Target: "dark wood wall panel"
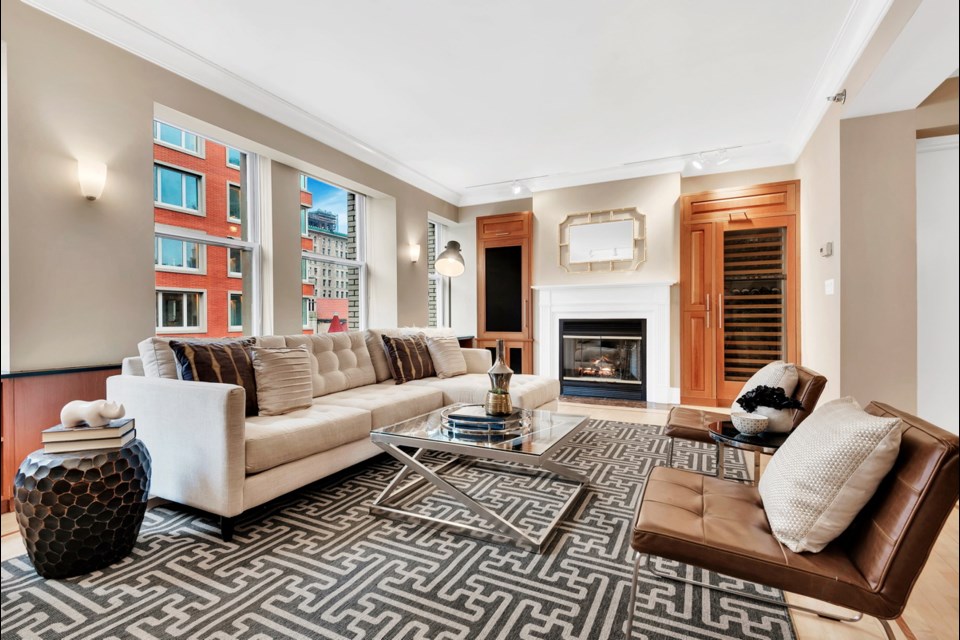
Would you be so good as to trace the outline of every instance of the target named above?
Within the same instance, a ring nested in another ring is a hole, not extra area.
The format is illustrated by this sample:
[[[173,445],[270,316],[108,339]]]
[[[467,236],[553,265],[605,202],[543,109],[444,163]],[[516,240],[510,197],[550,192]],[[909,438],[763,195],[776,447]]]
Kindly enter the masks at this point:
[[[119,367],[99,370],[16,376],[4,378],[2,382],[2,469],[2,512],[8,512],[12,506],[12,492],[14,477],[21,461],[31,452],[41,447],[40,435],[43,430],[59,423],[59,413],[64,404],[72,400],[92,400],[106,398],[106,378],[120,373]]]

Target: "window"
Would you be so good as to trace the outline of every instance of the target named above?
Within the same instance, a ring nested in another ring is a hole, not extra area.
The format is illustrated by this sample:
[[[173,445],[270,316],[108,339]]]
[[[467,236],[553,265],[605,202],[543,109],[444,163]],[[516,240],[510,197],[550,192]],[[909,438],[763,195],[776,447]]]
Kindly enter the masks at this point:
[[[302,299],[302,327],[306,330],[310,329],[311,330],[315,328],[314,324],[315,320],[315,302],[313,298],[305,295]]]
[[[203,142],[203,138],[184,130],[162,122],[154,120],[154,140],[162,145],[178,149],[197,156],[202,156],[204,151]]]
[[[232,332],[239,332],[243,331],[242,312],[243,303],[242,302],[242,293],[238,292],[230,292],[228,302],[228,312],[229,316],[228,323],[228,330]]]
[[[155,240],[155,266],[159,269],[191,271],[201,271],[201,249],[198,243],[157,236]]]
[[[202,177],[196,174],[176,169],[165,165],[155,164],[154,169],[154,182],[155,204],[163,207],[174,208],[198,214],[201,210],[202,194]]]
[[[242,203],[242,197],[240,185],[232,183],[228,183],[227,187],[228,195],[228,207],[227,216],[228,220],[236,222],[241,222]]]
[[[241,162],[242,152],[237,149],[230,147],[226,147],[226,166],[237,169],[241,169]]]
[[[444,245],[444,225],[428,220],[427,254],[428,268],[428,326],[434,327],[441,326],[450,326],[445,303],[445,293],[441,275],[435,271],[434,264]]]
[[[363,295],[365,272],[363,253],[363,213],[364,197],[309,176],[301,175],[301,189],[309,192],[312,206],[300,206],[301,235],[311,239],[310,248],[302,251],[301,279],[304,299],[311,299],[304,308],[313,313],[305,320],[304,329],[310,333],[320,333],[332,330],[358,329],[363,326]]]
[[[227,249],[228,262],[227,273],[228,277],[241,278],[243,277],[242,268],[242,259],[243,253],[242,249],[231,247]]]
[[[157,333],[172,331],[177,332],[204,331],[203,322],[204,292],[191,291],[157,290],[156,295],[156,309]]]

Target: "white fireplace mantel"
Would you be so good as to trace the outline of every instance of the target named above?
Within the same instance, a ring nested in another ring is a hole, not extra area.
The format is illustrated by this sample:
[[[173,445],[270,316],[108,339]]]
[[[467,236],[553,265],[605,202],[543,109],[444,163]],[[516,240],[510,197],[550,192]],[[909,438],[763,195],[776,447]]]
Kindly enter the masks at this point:
[[[679,389],[670,388],[670,340],[671,321],[670,292],[673,282],[555,285],[534,286],[537,311],[535,329],[535,351],[536,373],[559,379],[559,356],[560,344],[559,321],[565,319],[646,319],[646,369],[647,401],[664,403],[679,402]]]

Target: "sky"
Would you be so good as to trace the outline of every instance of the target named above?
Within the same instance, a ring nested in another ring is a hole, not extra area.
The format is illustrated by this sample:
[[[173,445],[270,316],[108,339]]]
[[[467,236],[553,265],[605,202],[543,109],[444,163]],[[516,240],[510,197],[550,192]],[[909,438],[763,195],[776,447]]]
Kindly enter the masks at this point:
[[[308,176],[307,187],[313,197],[313,209],[322,209],[335,213],[338,218],[338,232],[347,233],[347,191]]]

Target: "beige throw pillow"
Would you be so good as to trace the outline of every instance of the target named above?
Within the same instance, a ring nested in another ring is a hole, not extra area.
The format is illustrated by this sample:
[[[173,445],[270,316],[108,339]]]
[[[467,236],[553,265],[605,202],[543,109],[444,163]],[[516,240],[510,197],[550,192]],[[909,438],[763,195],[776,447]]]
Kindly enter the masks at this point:
[[[161,338],[151,337],[142,341],[137,345],[143,368],[145,377],[155,377],[178,380],[178,369],[175,354],[168,341]]]
[[[311,366],[311,356],[306,346],[298,348],[275,348],[251,347],[251,351],[256,381],[259,415],[268,416],[282,415],[291,411],[312,406],[313,386]]]
[[[846,397],[821,405],[791,435],[771,459],[759,483],[759,491],[773,535],[793,552],[818,552],[843,532],[874,494],[880,483],[896,462],[901,438],[901,419],[874,416],[863,411],[853,398]]]
[[[438,377],[447,378],[467,374],[467,369],[466,361],[456,337],[431,337],[426,337],[429,353]]]
[[[796,389],[799,380],[799,376],[794,364],[779,361],[775,361],[766,365],[759,370],[745,383],[737,398],[759,386],[779,387],[783,389],[786,396],[790,398]],[[766,416],[768,420],[767,430],[773,432],[789,432],[793,425],[793,410],[777,409],[766,407],[758,407],[755,413]],[[735,400],[731,407],[731,412],[743,412],[744,410]]]

